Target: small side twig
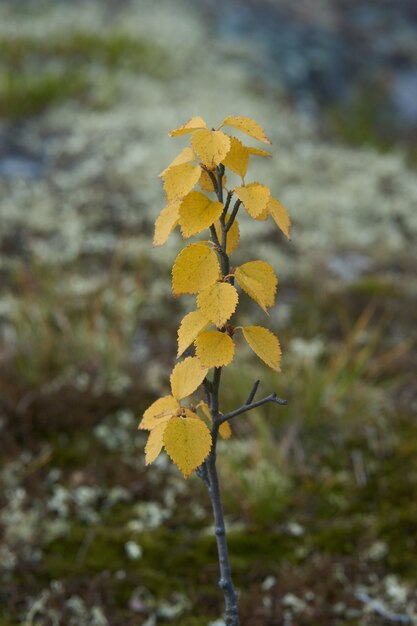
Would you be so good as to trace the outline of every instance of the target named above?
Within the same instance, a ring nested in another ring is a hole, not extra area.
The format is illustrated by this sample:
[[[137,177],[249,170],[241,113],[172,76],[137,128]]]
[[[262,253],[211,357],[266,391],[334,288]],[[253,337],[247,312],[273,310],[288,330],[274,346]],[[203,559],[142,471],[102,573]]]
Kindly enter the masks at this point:
[[[238,212],[239,208],[242,202],[238,199],[235,203],[232,210],[230,217],[226,225],[226,232],[228,232],[233,224],[234,221]]]
[[[231,199],[233,195],[234,191],[233,190],[229,190],[227,195],[224,207],[224,214],[225,216],[230,205]]]
[[[260,380],[256,380],[250,393],[245,405],[250,405],[253,401],[254,399],[260,383]]]
[[[219,418],[217,423],[220,425],[224,422],[229,420],[241,414],[251,410],[259,407],[269,402],[272,402],[282,406],[287,404],[287,401],[278,397],[275,392],[264,398],[255,402],[249,404],[245,404],[235,410],[223,415]]]
[[[218,182],[217,178],[213,172],[212,171],[205,168],[210,178],[213,185],[214,191],[217,195],[218,193]]]

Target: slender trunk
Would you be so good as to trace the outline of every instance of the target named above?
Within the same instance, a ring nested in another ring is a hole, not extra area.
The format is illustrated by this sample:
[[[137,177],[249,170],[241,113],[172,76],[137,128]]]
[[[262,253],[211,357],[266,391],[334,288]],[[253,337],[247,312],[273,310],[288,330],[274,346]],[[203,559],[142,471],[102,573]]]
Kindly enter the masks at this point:
[[[225,602],[225,622],[227,626],[240,626],[238,610],[238,598],[236,589],[233,583],[229,558],[223,509],[216,465],[216,450],[219,426],[220,424],[219,395],[222,367],[215,367],[211,388],[209,392],[210,408],[212,419],[212,448],[209,456],[204,464],[207,471],[206,476],[206,482],[212,503],[215,531],[220,569],[220,575],[219,586],[223,591]],[[226,251],[227,237],[227,229],[225,221],[225,216],[231,200],[231,195],[229,192],[220,221],[222,234],[219,242],[215,228],[211,227],[212,240],[217,244],[223,278],[230,273],[230,262]],[[223,203],[223,181],[224,167],[218,167],[216,176],[209,171],[219,202]],[[237,208],[232,218],[236,218]]]
[[[220,574],[219,587],[223,590],[225,602],[225,622],[227,626],[240,626],[238,610],[238,601],[237,592],[232,580],[231,568],[229,558],[224,517],[219,484],[216,466],[216,452],[215,446],[206,462],[209,484],[209,491],[211,499],[213,511],[215,531],[220,569]]]

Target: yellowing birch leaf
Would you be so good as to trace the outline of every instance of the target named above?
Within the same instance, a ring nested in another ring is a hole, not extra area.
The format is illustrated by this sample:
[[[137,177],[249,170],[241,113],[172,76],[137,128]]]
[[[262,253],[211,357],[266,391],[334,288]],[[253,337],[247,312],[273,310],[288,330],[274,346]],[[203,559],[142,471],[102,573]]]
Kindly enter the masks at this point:
[[[179,221],[182,235],[186,238],[199,233],[208,228],[219,218],[224,208],[222,203],[218,202],[214,202],[204,194],[198,191],[192,191],[184,198],[179,208]]]
[[[208,371],[208,368],[203,367],[197,357],[188,357],[175,366],[170,378],[171,389],[174,397],[178,400],[180,400],[190,395],[197,389],[204,379]]]
[[[177,225],[179,220],[179,212],[180,200],[165,207],[160,213],[155,223],[153,243],[154,246],[160,246],[164,244]]]
[[[290,239],[290,233],[291,221],[287,211],[283,205],[279,201],[272,197],[271,197],[268,203],[268,209],[270,214],[277,225],[287,238]]]
[[[217,282],[198,294],[197,299],[197,305],[203,315],[218,327],[222,327],[232,315],[236,308],[238,301],[238,294],[236,288],[228,283],[222,282]]]
[[[269,214],[268,207],[266,207],[261,213],[254,218],[255,220],[259,221],[263,221],[267,220]]]
[[[163,177],[170,168],[176,165],[178,165],[191,162],[195,159],[195,155],[193,151],[190,147],[185,147],[173,160],[159,175],[159,177]]]
[[[249,163],[249,156],[248,149],[237,139],[233,137],[230,137],[231,145],[230,149],[226,156],[223,160],[223,165],[231,170],[237,174],[242,178],[244,178],[246,174]]]
[[[219,429],[219,433],[222,438],[227,440],[231,437],[232,433],[232,431],[230,425],[228,421],[224,421],[220,426]]]
[[[228,421],[222,423],[219,428],[219,432],[220,436],[224,439],[228,439],[232,436],[232,431],[230,425]],[[212,419],[210,411],[208,406],[206,402],[201,401],[197,408],[200,408],[202,412],[209,422],[212,423]]]
[[[193,132],[196,130],[206,128],[206,124],[203,118],[199,116],[195,116],[178,128],[174,129],[169,132],[169,136],[172,137],[181,136],[188,133]]]
[[[163,440],[166,451],[172,460],[179,468],[186,479],[204,462],[210,452],[212,441],[210,432],[206,424],[199,419],[186,417],[187,418],[173,418],[167,426],[165,430]]]
[[[247,149],[250,155],[253,155],[270,158],[272,155],[268,152],[264,150],[259,149],[254,147],[247,146]]]
[[[269,139],[260,125],[255,121],[250,118],[241,116],[227,116],[223,121],[222,125],[232,126],[247,134],[255,139],[264,143],[270,144],[271,143]]]
[[[207,171],[206,170],[202,170],[201,175],[199,180],[199,184],[202,190],[209,192],[215,192],[214,186],[212,181]],[[227,176],[223,174],[222,180],[222,184],[223,188],[224,188],[227,182]]]
[[[191,141],[193,149],[200,158],[205,167],[211,170],[221,163],[230,149],[230,137],[220,131],[213,131],[206,129],[196,131],[193,135]]]
[[[169,204],[183,198],[186,194],[190,192],[198,181],[201,173],[201,167],[197,165],[193,165],[189,163],[184,163],[179,165],[175,165],[169,168],[163,175],[164,184],[164,188],[167,198]]]
[[[248,344],[261,360],[262,360],[275,371],[280,371],[281,350],[279,342],[276,336],[272,332],[265,328],[258,326],[247,326],[242,328],[244,336]]]
[[[245,186],[236,187],[235,190],[236,194],[243,204],[250,216],[254,218],[258,217],[263,212],[267,205],[270,198],[270,189],[264,185],[255,182]]]
[[[180,357],[183,353],[194,341],[199,333],[207,327],[210,323],[200,311],[196,310],[191,312],[184,316],[178,330],[178,350],[177,357]]]
[[[158,399],[148,407],[148,408],[144,413],[138,428],[146,430],[151,430],[158,425],[167,421],[179,411],[180,405],[177,399],[172,396],[165,396]]]
[[[189,294],[197,293],[202,290],[215,283],[220,276],[220,268],[216,253],[210,247],[204,243],[196,243],[188,246],[180,252],[175,261],[172,271],[172,290],[174,295]]]
[[[235,273],[235,277],[242,289],[267,313],[266,307],[270,307],[274,305],[275,301],[275,295],[278,281],[272,266],[265,262],[259,260],[246,263],[236,268]]]
[[[199,186],[200,186],[202,190],[209,192],[214,192],[214,186],[212,181],[207,171],[202,169],[199,181]]]
[[[152,463],[158,456],[162,449],[163,445],[163,435],[168,422],[166,422],[159,424],[152,429],[149,435],[145,448],[145,464],[148,465]]]
[[[215,330],[209,330],[200,333],[195,340],[196,352],[197,356],[200,360],[203,366],[210,368],[215,367],[220,367],[229,365],[233,359],[235,348],[234,342],[228,334]]]
[[[201,400],[197,406],[197,409],[201,409],[201,411],[210,423],[212,422],[212,419],[209,407],[207,403]]]
[[[226,253],[230,256],[237,246],[240,238],[240,232],[239,228],[238,221],[235,219],[232,225],[227,234],[226,249]],[[222,231],[221,227],[220,222],[215,222],[215,229],[220,242],[222,241]],[[230,216],[231,215],[226,215],[226,223]]]

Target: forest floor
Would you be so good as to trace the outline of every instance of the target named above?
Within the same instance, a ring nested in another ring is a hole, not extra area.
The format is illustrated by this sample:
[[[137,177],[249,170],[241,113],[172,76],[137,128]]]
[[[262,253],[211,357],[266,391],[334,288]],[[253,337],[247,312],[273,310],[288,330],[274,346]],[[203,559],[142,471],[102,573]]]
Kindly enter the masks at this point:
[[[0,500],[0,626],[153,626],[162,623],[185,626],[221,626],[222,603],[209,500],[198,477],[185,481],[163,454],[151,468],[144,465],[144,435],[136,429],[143,410],[168,388],[168,376],[175,359],[176,328],[188,305],[171,298],[170,268],[182,242],[174,236],[163,249],[152,249],[152,224],[164,202],[158,174],[185,143],[167,138],[167,131],[199,113],[215,126],[228,114],[247,115],[259,121],[272,139],[272,159],[253,165],[253,179],[269,185],[293,217],[292,241],[286,242],[269,223],[242,223],[241,259],[262,258],[273,265],[279,277],[278,300],[267,324],[279,335],[283,351],[282,374],[274,376],[242,350],[224,380],[223,411],[239,405],[257,377],[265,394],[274,390],[289,401],[286,408],[267,407],[235,421],[232,438],[220,445],[219,462],[233,568],[244,626],[379,626],[417,623],[417,438],[415,368],[417,291],[416,278],[417,182],[408,147],[347,145],[340,135],[324,133],[322,124],[294,107],[286,96],[253,79],[253,60],[260,51],[235,39],[220,38],[191,4],[137,1],[115,8],[109,3],[27,5],[24,12],[11,1],[0,6]],[[262,323],[262,315],[246,300],[241,319]]]

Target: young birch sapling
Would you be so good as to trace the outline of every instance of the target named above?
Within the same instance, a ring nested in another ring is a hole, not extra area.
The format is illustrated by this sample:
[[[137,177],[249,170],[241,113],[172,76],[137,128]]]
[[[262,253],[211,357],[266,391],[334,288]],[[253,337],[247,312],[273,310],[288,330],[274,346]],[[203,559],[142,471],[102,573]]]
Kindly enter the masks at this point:
[[[217,436],[227,439],[231,436],[230,419],[266,403],[287,404],[274,393],[255,401],[259,380],[255,383],[245,404],[226,414],[221,413],[219,400],[222,368],[231,365],[235,352],[235,340],[241,335],[260,359],[275,371],[280,372],[281,349],[277,337],[268,329],[258,325],[236,326],[230,321],[236,310],[240,296],[237,286],[265,311],[274,305],[278,279],[271,265],[262,260],[252,260],[235,267],[230,266],[230,256],[238,245],[240,236],[237,214],[242,207],[253,220],[265,220],[270,216],[285,236],[289,239],[290,219],[286,210],[265,185],[255,182],[247,183],[245,179],[250,157],[271,157],[267,151],[245,145],[237,138],[221,130],[225,127],[240,131],[265,144],[271,143],[260,125],[250,118],[228,116],[216,130],[208,129],[204,120],[198,115],[169,133],[171,137],[191,135],[191,147],[185,147],[161,174],[168,203],[155,222],[154,246],[163,245],[178,224],[185,240],[208,229],[208,239],[187,245],[177,256],[172,271],[172,290],[174,295],[191,294],[196,295],[196,308],[184,316],[178,330],[178,358],[190,353],[174,366],[170,379],[171,394],[157,399],[144,413],[138,428],[150,431],[146,446],[146,464],[152,463],[164,448],[186,479],[195,471],[207,487],[212,504],[220,570],[219,586],[223,590],[225,601],[225,621],[228,626],[239,626],[237,593],[232,580],[216,463]],[[241,184],[232,188],[227,188],[226,169],[241,177]],[[201,389],[204,400],[194,398]]]

